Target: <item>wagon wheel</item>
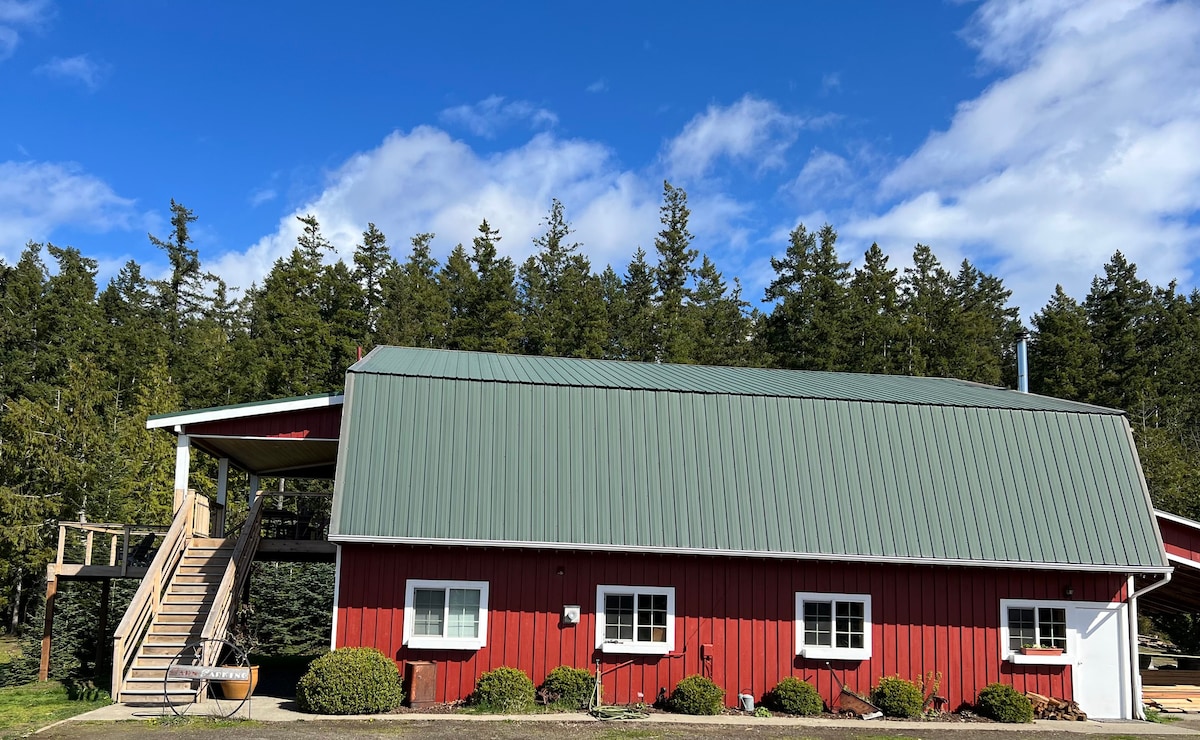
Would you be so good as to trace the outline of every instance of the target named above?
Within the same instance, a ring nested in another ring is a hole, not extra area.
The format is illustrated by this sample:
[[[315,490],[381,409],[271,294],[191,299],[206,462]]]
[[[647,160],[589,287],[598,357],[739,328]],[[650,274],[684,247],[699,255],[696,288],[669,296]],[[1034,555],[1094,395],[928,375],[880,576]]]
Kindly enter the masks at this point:
[[[236,698],[227,698],[219,679],[225,677],[238,678],[249,675],[249,662],[244,650],[227,641],[213,638],[203,638],[185,646],[170,660],[163,682],[164,703],[178,716],[232,717],[240,711],[247,701],[249,694]],[[205,665],[206,653],[211,660]]]

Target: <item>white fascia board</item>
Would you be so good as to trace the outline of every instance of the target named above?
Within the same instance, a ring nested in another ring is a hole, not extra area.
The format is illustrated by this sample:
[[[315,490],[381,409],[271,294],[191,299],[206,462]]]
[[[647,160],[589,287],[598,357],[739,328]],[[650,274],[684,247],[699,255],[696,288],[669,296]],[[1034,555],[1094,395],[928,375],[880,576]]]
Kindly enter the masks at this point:
[[[203,412],[185,412],[169,416],[148,420],[146,424],[147,429],[163,428],[179,425],[183,426],[232,419],[343,405],[344,395],[298,399],[284,402],[263,402],[262,404]]]

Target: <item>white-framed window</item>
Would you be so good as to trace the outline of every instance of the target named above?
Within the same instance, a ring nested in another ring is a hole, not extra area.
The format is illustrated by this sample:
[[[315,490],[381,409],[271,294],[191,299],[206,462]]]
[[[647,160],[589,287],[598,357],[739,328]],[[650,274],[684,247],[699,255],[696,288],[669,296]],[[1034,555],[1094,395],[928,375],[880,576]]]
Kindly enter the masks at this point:
[[[1002,659],[1015,663],[1060,665],[1072,663],[1072,641],[1067,620],[1074,602],[1001,599],[1001,627]],[[1022,653],[1023,648],[1057,648],[1063,653],[1055,655],[1027,655]]]
[[[407,579],[406,584],[403,633],[403,644],[410,648],[476,650],[486,645],[489,582],[484,581],[460,581]]]
[[[871,657],[871,596],[867,594],[854,594],[799,592],[796,596],[796,654],[806,658],[823,659],[863,660]]]
[[[607,653],[644,654],[667,654],[675,649],[675,588],[669,587],[598,585],[597,591],[596,647]]]

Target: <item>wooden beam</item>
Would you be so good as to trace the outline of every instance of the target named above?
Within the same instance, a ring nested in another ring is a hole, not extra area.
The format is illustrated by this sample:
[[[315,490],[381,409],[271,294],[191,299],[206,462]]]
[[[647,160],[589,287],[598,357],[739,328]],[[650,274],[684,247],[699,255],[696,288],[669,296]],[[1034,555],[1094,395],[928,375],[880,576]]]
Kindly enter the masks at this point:
[[[111,592],[111,579],[105,579],[102,583],[102,588],[95,656],[96,676],[103,675],[102,669],[107,658],[111,653],[107,638],[108,621]]]
[[[41,657],[39,671],[39,681],[48,681],[49,673],[55,599],[57,591],[58,581],[57,577],[51,573],[47,581],[47,587],[43,636],[41,646]]]
[[[190,438],[185,434],[179,434],[177,440],[175,472],[174,477],[174,492],[173,511],[177,511],[182,503],[184,495],[188,488],[190,465]]]

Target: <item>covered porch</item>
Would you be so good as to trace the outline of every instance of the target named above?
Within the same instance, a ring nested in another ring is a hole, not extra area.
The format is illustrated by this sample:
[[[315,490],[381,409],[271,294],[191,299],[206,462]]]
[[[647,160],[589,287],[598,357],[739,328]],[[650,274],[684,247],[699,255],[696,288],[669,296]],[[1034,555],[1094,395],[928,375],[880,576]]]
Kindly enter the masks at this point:
[[[1200,522],[1161,511],[1155,511],[1168,561],[1174,568],[1170,582],[1144,596],[1139,603],[1140,612],[1159,615],[1200,614]],[[1191,646],[1179,645],[1174,651],[1151,647],[1143,648],[1140,652],[1143,698],[1145,705],[1167,712],[1200,713],[1200,652]],[[1196,634],[1196,644],[1200,644],[1200,634]]]

